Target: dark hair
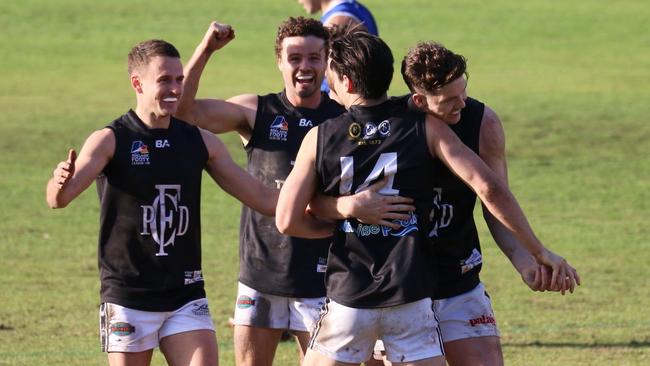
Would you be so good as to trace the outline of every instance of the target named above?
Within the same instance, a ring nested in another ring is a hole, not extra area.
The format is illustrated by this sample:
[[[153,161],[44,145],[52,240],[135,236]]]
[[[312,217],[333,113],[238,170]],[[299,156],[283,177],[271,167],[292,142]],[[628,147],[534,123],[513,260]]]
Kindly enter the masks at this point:
[[[328,50],[329,32],[323,25],[321,22],[315,19],[300,16],[298,17],[291,17],[281,23],[277,31],[275,47],[276,56],[280,59],[282,48],[282,41],[288,37],[303,37],[312,36],[323,39],[325,46],[325,55],[327,55]]]
[[[161,56],[180,58],[180,54],[176,48],[171,44],[163,40],[151,39],[153,40],[147,40],[139,43],[132,48],[128,55],[128,71],[130,75],[136,68],[148,65],[152,57]]]
[[[433,42],[419,42],[415,48],[411,48],[402,61],[401,71],[404,80],[411,92],[415,92],[416,88],[424,92],[433,93],[451,82],[464,75],[467,76],[466,66],[466,59],[461,55],[454,53],[439,43]]]
[[[352,82],[357,94],[366,99],[377,99],[387,92],[392,80],[394,59],[391,51],[387,44],[378,37],[353,26],[354,27],[338,27],[332,34],[329,57],[331,69],[341,76],[346,75]]]

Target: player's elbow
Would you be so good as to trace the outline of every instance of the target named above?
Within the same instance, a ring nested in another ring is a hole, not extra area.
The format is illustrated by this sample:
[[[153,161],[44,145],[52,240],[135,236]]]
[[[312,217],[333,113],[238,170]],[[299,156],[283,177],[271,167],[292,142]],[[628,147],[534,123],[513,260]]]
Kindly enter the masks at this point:
[[[506,186],[502,183],[495,179],[487,179],[489,180],[484,180],[477,184],[475,188],[477,194],[481,199],[484,203],[488,203],[495,204],[503,201],[507,197],[508,193]]]
[[[293,231],[295,226],[294,221],[290,215],[285,210],[281,210],[278,204],[278,209],[275,213],[275,220],[276,226],[279,232],[285,235],[291,235]]]

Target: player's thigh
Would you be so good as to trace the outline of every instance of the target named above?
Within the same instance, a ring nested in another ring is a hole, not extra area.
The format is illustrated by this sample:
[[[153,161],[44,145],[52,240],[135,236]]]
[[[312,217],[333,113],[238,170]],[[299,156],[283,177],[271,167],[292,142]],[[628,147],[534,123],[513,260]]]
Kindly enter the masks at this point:
[[[247,365],[256,366],[268,366],[272,365],[277,346],[283,333],[283,329],[260,328],[236,324],[234,328],[234,343],[236,364],[239,366]]]
[[[120,305],[109,303],[102,303],[99,308],[100,328],[100,338],[102,351],[110,353],[119,353],[134,354],[152,350],[159,345],[158,333],[167,318],[167,313],[163,312],[148,312],[124,307]]]
[[[444,343],[469,338],[473,338],[491,336],[499,336],[499,333],[490,298],[486,291],[483,284],[479,284],[473,289],[465,293],[452,297],[433,301]]]
[[[326,298],[324,297],[319,297],[315,298],[294,298],[290,300],[288,304],[290,313],[289,326],[289,330],[300,332],[311,332],[319,318],[320,313],[324,306]]]
[[[247,286],[243,283],[239,283],[234,318],[234,324],[259,328],[285,329],[289,329],[289,315],[290,317],[289,303],[293,299],[264,293]]]
[[[499,337],[495,336],[482,336],[484,337],[467,338],[443,343],[444,345],[447,361],[450,366],[501,366],[504,364],[502,351]]]
[[[312,349],[308,349],[305,356],[304,360],[301,366],[355,366],[360,364],[358,363],[349,363],[337,361]]]
[[[435,363],[435,358],[444,355],[441,336],[430,297],[413,302],[383,309],[381,325],[381,339],[384,345],[386,359],[396,365],[414,363],[421,360],[426,364]]]
[[[218,353],[216,337],[214,331],[210,330],[194,330],[175,334],[162,338],[160,342],[160,348],[166,359],[169,366],[218,366]]]
[[[436,356],[429,358],[425,359],[411,362],[403,363],[397,363],[395,362],[390,365],[395,366],[445,366],[445,357],[443,356]]]
[[[137,352],[132,352],[128,353],[124,352],[114,352],[108,353],[108,360],[110,366],[149,366],[152,358],[153,350],[147,350],[149,351]]]
[[[362,309],[348,307],[328,299],[313,332],[308,351],[316,351],[327,359],[335,360],[344,364],[358,364],[365,361],[371,357],[374,345],[379,336],[379,328],[382,309]]]

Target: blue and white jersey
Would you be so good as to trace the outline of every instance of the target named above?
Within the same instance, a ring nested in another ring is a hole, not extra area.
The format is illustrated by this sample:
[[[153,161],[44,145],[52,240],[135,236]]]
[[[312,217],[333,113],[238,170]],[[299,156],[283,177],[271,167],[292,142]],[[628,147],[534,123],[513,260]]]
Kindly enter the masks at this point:
[[[338,16],[343,16],[351,18],[364,25],[368,31],[370,33],[378,36],[378,31],[376,23],[370,11],[363,5],[355,0],[342,0],[340,1],[334,1],[332,7],[323,13],[320,20],[322,24],[327,24],[327,21],[332,18]],[[326,78],[324,79],[321,86],[321,91],[329,93],[329,89]]]

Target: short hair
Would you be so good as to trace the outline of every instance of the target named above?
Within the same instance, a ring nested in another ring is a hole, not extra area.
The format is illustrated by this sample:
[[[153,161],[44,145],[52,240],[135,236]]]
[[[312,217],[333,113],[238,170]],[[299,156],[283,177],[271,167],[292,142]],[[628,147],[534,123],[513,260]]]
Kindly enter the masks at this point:
[[[393,66],[394,60],[391,50],[382,39],[363,30],[357,26],[337,27],[332,35],[329,56],[331,69],[341,76],[346,75],[352,82],[356,93],[367,99],[377,99],[386,93],[392,80],[394,70]]]
[[[281,23],[278,29],[276,37],[275,50],[277,58],[281,57],[282,45],[283,39],[290,37],[302,37],[313,36],[324,40],[325,54],[326,56],[328,51],[329,32],[323,25],[321,22],[315,19],[300,16],[298,17],[290,17]]]
[[[180,54],[176,48],[171,44],[163,40],[153,39],[141,42],[135,45],[128,54],[128,59],[127,63],[128,67],[128,73],[131,74],[136,69],[149,64],[151,58],[158,56],[163,56],[176,58],[180,58]]]
[[[442,44],[434,42],[419,42],[416,47],[410,49],[402,61],[401,70],[402,75],[405,82],[411,92],[415,92],[416,89],[433,94],[441,88],[462,76],[468,76],[466,69],[467,67],[466,60],[462,55],[456,54],[443,46]]]

